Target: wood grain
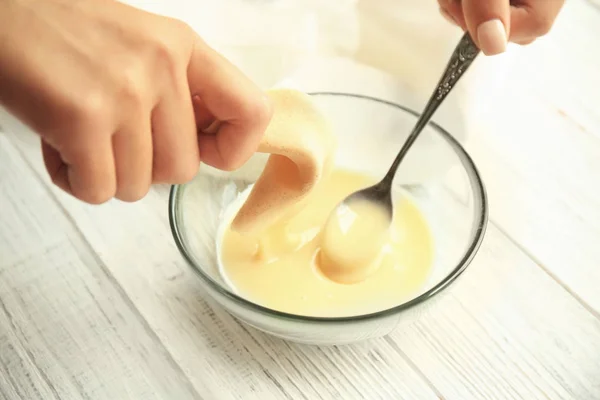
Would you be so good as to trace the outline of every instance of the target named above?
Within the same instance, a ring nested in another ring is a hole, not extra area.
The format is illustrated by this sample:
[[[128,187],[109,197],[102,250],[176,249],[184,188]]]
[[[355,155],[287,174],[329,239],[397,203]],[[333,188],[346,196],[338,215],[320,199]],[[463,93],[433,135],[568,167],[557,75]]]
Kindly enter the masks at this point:
[[[408,328],[386,338],[356,345],[324,348],[290,344],[239,324],[221,309],[206,302],[196,277],[192,275],[174,247],[167,221],[167,187],[155,187],[143,201],[132,205],[115,201],[96,207],[85,205],[61,193],[47,179],[35,137],[19,131],[0,138],[0,398],[13,399],[271,399],[569,399],[600,400],[600,198],[597,186],[600,176],[599,49],[596,44],[600,15],[582,0],[569,1],[553,33],[522,52],[515,48],[505,79],[493,77],[480,85],[479,106],[471,111],[478,117],[467,146],[482,172],[488,188],[492,222],[483,245],[472,266],[434,310]],[[445,224],[459,224],[457,217],[448,213]]]
[[[240,325],[218,308],[214,309],[204,302],[194,276],[189,276],[170,240],[166,218],[166,188],[158,187],[137,207],[114,202],[101,207],[89,207],[51,189],[79,225],[87,238],[131,298],[185,371],[204,370],[202,377],[191,372],[188,377],[194,384],[217,393],[216,386],[227,387],[233,399],[258,393],[263,397],[308,398],[384,398],[425,398],[470,399],[539,398],[568,399],[575,395],[590,399],[600,395],[594,379],[600,369],[599,361],[591,350],[600,345],[600,322],[496,228],[492,227],[479,256],[469,272],[456,287],[452,296],[444,299],[435,313],[418,322],[412,330],[400,332],[389,338],[362,345],[328,349],[287,344]],[[17,143],[42,178],[44,173],[36,148],[25,142],[22,135]],[[140,245],[135,248],[121,246],[127,236]],[[448,223],[460,223],[448,215]],[[119,232],[115,231],[114,221],[119,221]]]
[[[200,398],[167,353],[103,269],[102,265],[43,185],[38,180],[5,137],[0,135],[0,207],[2,219],[0,226],[0,366],[0,393],[10,399],[78,399],[82,398],[109,399],[145,398],[156,399],[171,396],[183,399]]]
[[[141,203],[130,204],[114,201],[96,207],[85,205],[54,188],[49,182],[40,157],[36,138],[28,134],[10,135],[41,179],[77,224],[86,239],[156,333],[198,391],[208,398],[229,399],[257,399],[304,398],[315,399],[346,398],[388,399],[390,395],[399,399],[434,399],[438,396],[401,355],[390,351],[389,345],[383,340],[379,352],[387,355],[386,374],[374,372],[383,363],[368,355],[371,350],[369,346],[336,353],[332,350],[291,345],[242,326],[227,313],[218,308],[214,308],[203,299],[201,287],[182,259],[173,242],[167,221],[167,187],[155,187]],[[338,356],[338,361],[330,360],[329,354]],[[379,383],[375,386],[370,385],[374,378]]]
[[[594,44],[600,16],[583,1],[567,2],[564,14],[549,37],[520,52],[512,67],[513,74],[500,85],[490,80],[480,88],[481,105],[477,111],[477,122],[467,146],[484,175],[491,199],[492,219],[525,251],[562,284],[598,315],[600,315],[600,208],[600,191],[596,188],[600,178],[600,115],[596,105],[600,103],[600,74],[600,48]]]
[[[444,298],[433,312],[418,321],[414,331],[398,333],[387,340],[395,342],[444,396],[454,399],[591,399],[600,398],[600,386],[597,377],[600,371],[600,358],[595,350],[600,348],[600,321],[513,244],[505,235],[492,224],[480,252],[468,271],[452,290],[451,296]]]

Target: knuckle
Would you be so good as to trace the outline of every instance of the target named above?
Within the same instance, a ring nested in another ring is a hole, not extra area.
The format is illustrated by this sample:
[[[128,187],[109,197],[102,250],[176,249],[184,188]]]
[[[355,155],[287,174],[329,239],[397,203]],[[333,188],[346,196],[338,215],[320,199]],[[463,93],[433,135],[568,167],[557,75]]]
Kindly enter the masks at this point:
[[[180,167],[178,171],[178,175],[179,181],[188,182],[195,178],[199,170],[200,162],[199,158],[195,158],[186,163]]]
[[[273,114],[273,107],[268,97],[264,96],[255,96],[238,104],[237,108],[238,116],[245,126],[249,134],[253,135],[262,135],[266,129],[270,122]]]
[[[179,63],[178,61],[180,58],[181,46],[170,42],[169,40],[159,39],[154,42],[153,47],[153,58],[156,66],[157,66],[169,76],[173,77],[177,76],[178,71],[177,71]]]
[[[245,163],[243,160],[235,160],[227,162],[226,163],[222,169],[227,172],[232,172],[237,170],[242,167]]]
[[[198,161],[184,163],[180,162],[174,162],[159,169],[154,172],[154,181],[157,182],[173,184],[184,184],[194,179],[198,172],[200,162]]]
[[[79,199],[87,203],[95,205],[99,205],[105,203],[114,197],[115,191],[108,188],[96,188],[82,189],[77,190],[73,188],[72,191],[74,196]]]
[[[535,42],[535,39],[528,39],[524,40],[520,40],[515,42],[517,44],[521,46],[526,46]]]
[[[531,29],[534,36],[541,37],[547,35],[551,30],[553,25],[553,21],[543,16],[535,15],[533,17],[532,15]]]
[[[108,117],[108,103],[103,92],[98,90],[89,90],[76,102],[72,103],[71,112],[74,120],[85,127],[84,129],[96,128],[105,124]]]
[[[154,46],[154,54],[157,61],[162,65],[170,66],[174,64],[174,60],[176,59],[176,54],[174,50],[167,42],[163,41],[157,41]]]
[[[244,151],[240,151],[240,149],[233,151],[234,147],[230,147],[229,151],[221,155],[222,163],[218,168],[230,172],[238,169],[244,165],[252,155],[254,153],[248,150]]]
[[[116,193],[116,181],[108,175],[103,177],[96,177],[84,183],[79,179],[74,180],[70,177],[70,191],[73,196],[82,201],[91,204],[97,205],[105,203],[114,197]]]
[[[144,89],[143,78],[143,67],[137,63],[131,63],[124,67],[120,73],[120,78],[119,89],[122,96],[129,104],[138,105],[142,103],[147,96]]]
[[[241,162],[236,159],[237,160],[231,159],[225,159],[227,160],[223,160],[223,164],[219,166],[219,169],[226,172],[232,172],[236,170],[242,166],[244,162]]]
[[[250,101],[248,101],[241,107],[241,111],[243,118],[254,122],[258,126],[266,126],[269,122],[272,116],[273,112],[273,108],[269,99],[269,98],[263,95],[257,99],[256,98]]]
[[[199,163],[194,163],[190,162],[180,166],[174,171],[173,179],[175,183],[180,184],[186,183],[190,181],[195,177],[198,172],[199,167]]]
[[[186,36],[187,36],[193,33],[193,29],[189,24],[182,20],[174,18],[171,18],[168,20],[171,25],[171,30],[175,32],[177,35]]]
[[[135,202],[140,200],[144,198],[148,193],[150,188],[149,184],[144,186],[142,186],[119,191],[115,197],[122,201],[127,202]]]
[[[158,68],[163,68],[161,64],[172,65],[179,57],[182,48],[187,38],[191,36],[190,33],[194,32],[192,28],[185,22],[173,17],[161,15],[154,15],[151,17],[154,30],[146,35],[143,43],[144,51],[144,56],[148,58]]]
[[[217,167],[221,170],[231,172],[236,170],[243,166],[248,160],[252,154],[237,152],[231,152],[221,155],[222,163]]]
[[[175,35],[182,34],[186,34],[193,31],[190,25],[184,21],[180,19],[169,16],[160,16],[159,23],[161,27],[160,31],[163,32],[161,36],[165,36],[166,34]]]

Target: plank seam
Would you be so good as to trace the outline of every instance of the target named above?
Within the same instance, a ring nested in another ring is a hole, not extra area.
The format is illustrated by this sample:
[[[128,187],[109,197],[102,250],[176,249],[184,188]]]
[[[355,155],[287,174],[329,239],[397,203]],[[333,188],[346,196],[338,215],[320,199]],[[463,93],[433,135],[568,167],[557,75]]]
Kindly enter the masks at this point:
[[[14,133],[4,131],[9,139],[8,142],[32,173],[36,180],[37,180],[59,208],[69,223],[73,224],[74,230],[83,244],[91,254],[92,259],[96,262],[107,279],[113,286],[118,294],[123,300],[137,318],[149,336],[155,343],[159,345],[168,362],[180,376],[185,379],[181,381],[193,395],[199,400],[204,400],[198,392],[181,367],[173,357],[173,356],[145,318],[132,300],[111,272],[95,250],[72,216],[38,173],[18,146],[13,143]]]

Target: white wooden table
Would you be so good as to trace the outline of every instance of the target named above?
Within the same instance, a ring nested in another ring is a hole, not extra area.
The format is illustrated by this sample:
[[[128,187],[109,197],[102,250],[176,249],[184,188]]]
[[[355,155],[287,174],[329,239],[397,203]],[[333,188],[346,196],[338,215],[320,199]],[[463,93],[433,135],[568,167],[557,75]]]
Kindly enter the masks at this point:
[[[561,399],[600,400],[600,45],[600,12],[578,0],[570,0],[551,35],[519,53],[510,73],[514,78],[508,86],[486,85],[486,102],[474,110],[481,127],[466,145],[484,175],[490,197],[491,221],[483,247],[465,276],[435,310],[406,331],[397,332],[386,338],[347,347],[320,348],[290,344],[243,327],[222,310],[209,307],[200,295],[199,284],[177,252],[170,235],[167,218],[167,187],[156,187],[141,203],[125,204],[114,201],[98,207],[84,205],[62,194],[49,183],[35,137],[21,132],[0,132],[0,399],[210,399],[458,399]]]

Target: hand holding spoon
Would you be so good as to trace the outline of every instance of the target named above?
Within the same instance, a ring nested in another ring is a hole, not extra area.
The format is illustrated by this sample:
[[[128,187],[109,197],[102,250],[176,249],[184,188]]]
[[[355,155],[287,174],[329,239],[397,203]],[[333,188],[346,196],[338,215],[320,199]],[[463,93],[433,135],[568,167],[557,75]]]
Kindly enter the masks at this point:
[[[456,47],[436,88],[406,141],[383,179],[377,184],[353,193],[344,199],[334,210],[323,231],[321,270],[332,279],[342,283],[352,283],[362,280],[374,270],[373,264],[381,250],[381,245],[393,218],[392,185],[397,169],[418,136],[429,122],[435,112],[472,63],[480,51],[475,44],[469,34],[465,33]],[[368,265],[364,265],[364,260],[369,260]]]

